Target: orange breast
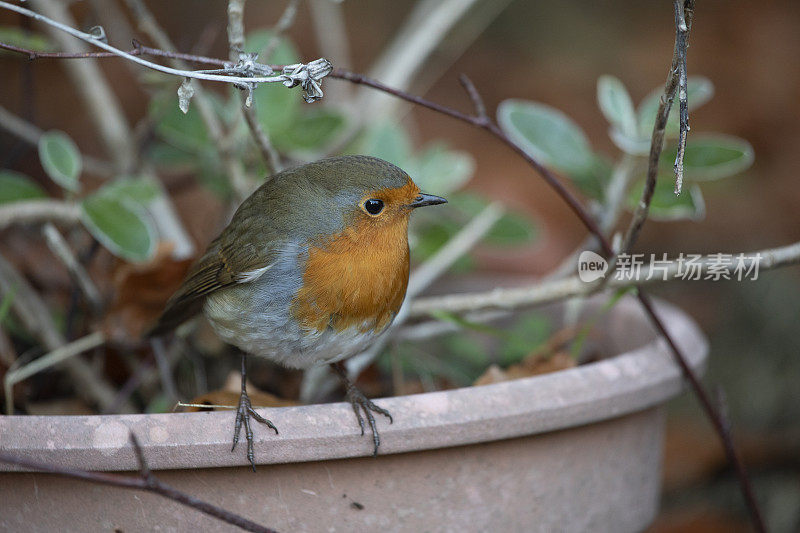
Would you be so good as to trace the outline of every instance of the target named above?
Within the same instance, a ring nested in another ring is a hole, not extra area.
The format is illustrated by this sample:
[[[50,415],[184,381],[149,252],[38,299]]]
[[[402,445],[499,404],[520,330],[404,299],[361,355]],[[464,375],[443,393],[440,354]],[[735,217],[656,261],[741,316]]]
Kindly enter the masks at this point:
[[[353,327],[365,332],[371,330],[379,332],[391,321],[403,302],[408,282],[409,268],[409,253],[407,233],[408,215],[397,217],[387,224],[375,225],[366,220],[360,221],[323,243],[310,247],[303,277],[303,284],[292,304],[292,313],[304,329],[311,331],[321,331],[329,327],[339,331]]]

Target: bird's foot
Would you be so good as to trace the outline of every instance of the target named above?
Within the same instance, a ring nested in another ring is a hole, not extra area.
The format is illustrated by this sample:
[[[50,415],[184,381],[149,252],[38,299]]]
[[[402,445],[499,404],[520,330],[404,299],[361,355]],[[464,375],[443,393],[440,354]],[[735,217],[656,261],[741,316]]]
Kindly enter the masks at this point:
[[[233,443],[231,451],[234,451],[240,436],[242,425],[245,427],[245,434],[247,442],[247,457],[251,465],[254,472],[256,471],[254,456],[253,433],[250,421],[251,417],[274,430],[277,436],[278,431],[274,424],[269,420],[261,416],[252,408],[250,399],[246,391],[243,386],[241,393],[235,421]]]
[[[346,390],[346,397],[350,404],[357,418],[361,431],[362,437],[365,433],[365,416],[372,432],[374,447],[373,456],[377,456],[380,443],[380,438],[373,412],[378,413],[387,417],[390,423],[394,423],[390,412],[376,405],[369,399],[351,382],[347,376],[346,371],[341,363],[334,363],[331,365],[345,386]],[[363,410],[364,416],[361,413]]]

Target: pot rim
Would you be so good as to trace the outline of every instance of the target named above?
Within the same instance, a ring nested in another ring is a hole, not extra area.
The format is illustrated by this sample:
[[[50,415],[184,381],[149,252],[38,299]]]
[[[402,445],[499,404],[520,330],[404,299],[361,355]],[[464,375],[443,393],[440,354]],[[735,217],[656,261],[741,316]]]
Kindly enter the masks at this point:
[[[665,342],[658,338],[636,302],[624,297],[609,313],[633,322],[625,327],[650,331],[650,341],[640,347],[606,359],[557,372],[488,385],[381,399],[375,402],[393,414],[394,424],[376,415],[381,438],[380,455],[464,445],[544,433],[618,417],[655,406],[678,394],[682,388],[682,375]],[[210,412],[75,416],[0,416],[0,451],[67,468],[114,471],[138,470],[138,464],[129,441],[129,431],[136,433],[151,470],[248,465],[242,441],[234,453],[230,452],[234,415],[231,411]],[[343,403],[257,409],[280,429],[279,435],[254,421],[256,464],[288,463],[370,456],[373,450],[371,434],[361,436],[350,405]],[[695,372],[704,372],[708,351],[708,342],[692,319],[676,307],[659,301],[656,310]],[[21,471],[16,465],[0,464],[0,471]]]

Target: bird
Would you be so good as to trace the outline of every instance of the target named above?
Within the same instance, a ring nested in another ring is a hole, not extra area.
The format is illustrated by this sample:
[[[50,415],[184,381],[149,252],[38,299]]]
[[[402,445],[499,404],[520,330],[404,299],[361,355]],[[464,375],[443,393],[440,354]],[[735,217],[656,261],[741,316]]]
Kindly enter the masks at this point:
[[[391,414],[368,399],[349,379],[341,362],[367,348],[389,327],[404,301],[409,277],[410,260],[408,229],[410,215],[416,208],[446,203],[447,199],[422,192],[406,172],[383,159],[361,155],[347,155],[320,160],[276,173],[241,203],[227,226],[189,270],[183,282],[167,302],[163,312],[148,336],[162,336],[199,313],[203,313],[220,339],[241,349],[241,391],[235,419],[232,452],[236,449],[243,424],[247,441],[247,458],[255,472],[251,417],[278,433],[275,425],[252,409],[245,382],[247,356],[260,357],[289,368],[304,369],[328,363],[342,382],[363,436],[367,417],[376,456],[381,442],[373,412],[386,416],[393,423]]]

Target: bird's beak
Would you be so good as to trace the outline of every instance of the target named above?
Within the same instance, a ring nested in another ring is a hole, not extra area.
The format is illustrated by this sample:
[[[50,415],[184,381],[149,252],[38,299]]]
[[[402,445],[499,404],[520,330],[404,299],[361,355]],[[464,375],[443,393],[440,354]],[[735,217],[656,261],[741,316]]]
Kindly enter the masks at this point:
[[[446,199],[438,196],[422,193],[421,193],[408,205],[412,208],[416,208],[420,207],[440,204],[447,203]]]

